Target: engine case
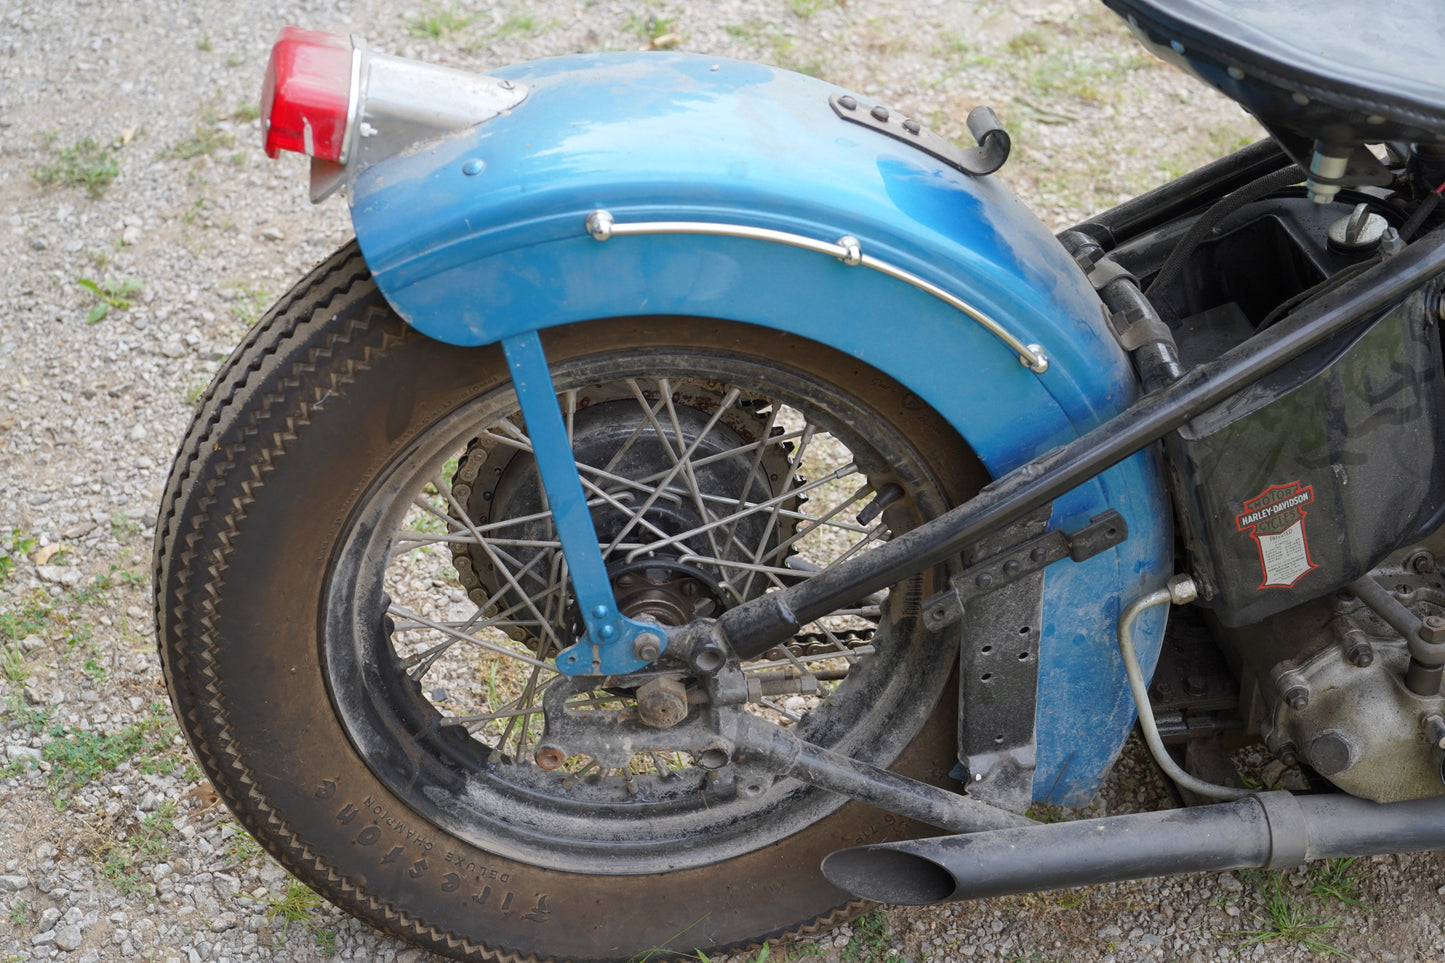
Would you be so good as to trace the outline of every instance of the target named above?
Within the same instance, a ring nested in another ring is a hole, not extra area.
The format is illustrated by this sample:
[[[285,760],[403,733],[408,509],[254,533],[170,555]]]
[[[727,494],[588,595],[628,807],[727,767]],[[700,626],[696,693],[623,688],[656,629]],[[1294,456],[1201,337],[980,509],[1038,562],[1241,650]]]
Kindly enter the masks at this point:
[[[1403,682],[1410,660],[1405,641],[1380,617],[1352,595],[1341,592],[1325,631],[1330,643],[1304,659],[1284,659],[1271,668],[1265,694],[1268,705],[1261,729],[1268,746],[1284,755],[1287,747],[1346,793],[1384,803],[1442,794],[1442,753],[1426,735],[1423,719],[1445,713],[1445,697],[1415,695]],[[1413,613],[1422,616],[1445,614],[1445,584],[1439,576],[1393,568],[1374,573]],[[1417,562],[1432,557],[1418,551],[1411,554]]]

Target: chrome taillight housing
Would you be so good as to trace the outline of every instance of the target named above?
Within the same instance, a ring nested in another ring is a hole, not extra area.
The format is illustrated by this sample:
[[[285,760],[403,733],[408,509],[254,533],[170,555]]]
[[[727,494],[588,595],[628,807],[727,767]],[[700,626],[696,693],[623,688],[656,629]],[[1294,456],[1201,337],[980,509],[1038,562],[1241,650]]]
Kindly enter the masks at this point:
[[[261,112],[264,148],[273,159],[286,150],[313,158],[312,200],[321,200],[362,169],[412,145],[482,123],[523,102],[527,88],[512,81],[371,52],[361,40],[290,26],[283,28],[272,50],[263,84]]]

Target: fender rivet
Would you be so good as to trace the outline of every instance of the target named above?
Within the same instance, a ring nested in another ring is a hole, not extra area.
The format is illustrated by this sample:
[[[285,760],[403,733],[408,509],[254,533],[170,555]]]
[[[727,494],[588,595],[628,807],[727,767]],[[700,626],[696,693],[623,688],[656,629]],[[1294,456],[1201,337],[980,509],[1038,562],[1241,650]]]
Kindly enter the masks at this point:
[[[462,171],[465,176],[475,176],[483,172],[486,166],[484,161],[477,158],[466,160],[462,166]]]

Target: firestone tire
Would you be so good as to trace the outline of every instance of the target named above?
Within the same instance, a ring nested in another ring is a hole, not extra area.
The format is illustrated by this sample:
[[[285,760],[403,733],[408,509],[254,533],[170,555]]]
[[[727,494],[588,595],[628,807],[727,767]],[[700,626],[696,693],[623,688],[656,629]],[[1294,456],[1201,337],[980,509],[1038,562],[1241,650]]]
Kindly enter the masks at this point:
[[[633,959],[652,954],[729,951],[834,925],[862,908],[820,877],[818,862],[837,847],[924,833],[905,820],[783,781],[759,798],[698,798],[709,784],[676,753],[678,770],[542,773],[526,758],[532,744],[498,720],[446,727],[463,683],[482,693],[491,649],[462,659],[435,683],[398,639],[432,621],[391,600],[396,591],[434,591],[444,612],[488,596],[490,609],[531,606],[499,577],[469,571],[489,564],[456,518],[377,539],[375,525],[398,524],[397,499],[429,498],[457,516],[478,480],[465,474],[468,459],[514,481],[490,494],[519,520],[527,516],[526,463],[476,440],[521,430],[500,350],[450,347],[413,332],[385,305],[353,244],[316,269],[261,320],[211,387],[175,461],[158,525],[155,578],[158,643],[174,709],[214,787],[250,833],[292,873],[342,908],[383,930],[445,955],[476,960]],[[901,490],[876,523],[898,531],[966,496],[982,472],[950,427],[892,380],[823,346],[772,331],[702,319],[642,318],[591,322],[543,334],[558,387],[609,392],[608,427],[586,436],[620,461],[623,429],[694,437],[687,419],[737,422],[712,464],[739,466],[770,443],[750,435],[751,404],[818,412],[821,427],[850,446],[864,491]],[[825,699],[776,708],[809,738],[944,786],[953,761],[954,701],[949,688],[954,641],[925,631],[917,606],[947,575],[941,570],[911,578],[874,607],[860,656]],[[703,536],[691,535],[685,566],[675,553],[652,554],[650,605],[678,602],[661,587],[681,571],[726,603],[728,558],[695,551]],[[753,503],[775,505],[768,524],[754,525],[758,548],[781,558],[808,529],[800,500],[776,477]],[[393,573],[405,538],[436,540],[422,575]],[[522,658],[547,655],[542,626],[516,627],[502,641]],[[807,576],[806,564],[757,566],[775,580]],[[797,443],[767,451],[772,465],[800,463]],[[689,525],[687,498],[672,513],[657,525]],[[455,629],[426,651],[453,656]],[[635,408],[617,396],[630,383],[647,402]],[[443,482],[423,485],[450,450]],[[694,499],[704,511],[723,496],[705,490]],[[844,630],[823,625],[812,642]],[[477,410],[489,428],[466,427]],[[565,611],[565,580],[553,607]]]

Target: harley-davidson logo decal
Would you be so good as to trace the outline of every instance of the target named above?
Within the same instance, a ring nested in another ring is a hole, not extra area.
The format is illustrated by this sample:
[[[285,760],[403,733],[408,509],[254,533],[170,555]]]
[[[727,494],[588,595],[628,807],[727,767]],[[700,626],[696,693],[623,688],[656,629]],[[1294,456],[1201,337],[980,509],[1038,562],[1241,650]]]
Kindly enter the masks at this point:
[[[1272,485],[1259,495],[1244,501],[1244,511],[1236,516],[1237,530],[1250,534],[1258,546],[1264,579],[1259,588],[1293,586],[1307,573],[1317,567],[1310,558],[1305,529],[1305,506],[1313,502],[1313,488],[1297,481],[1282,485]]]

